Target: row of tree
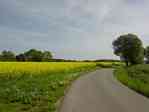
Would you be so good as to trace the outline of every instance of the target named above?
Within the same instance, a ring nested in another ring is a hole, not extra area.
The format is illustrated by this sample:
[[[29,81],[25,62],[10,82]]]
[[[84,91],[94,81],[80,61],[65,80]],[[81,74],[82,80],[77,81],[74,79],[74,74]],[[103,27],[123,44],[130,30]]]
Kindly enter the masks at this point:
[[[51,52],[49,51],[42,51],[34,49],[31,49],[23,53],[16,55],[15,53],[11,51],[7,51],[5,50],[1,52],[0,57],[0,61],[50,61],[52,58],[53,57]]]
[[[149,62],[149,46],[145,48],[144,49],[143,44],[142,42],[137,35],[131,34],[125,34],[127,35],[123,35],[119,36],[116,40],[114,40],[112,44],[113,44],[114,53],[118,56],[119,56],[121,60],[125,62],[127,66],[136,64],[140,64],[144,63],[144,61],[145,59],[148,64]]]

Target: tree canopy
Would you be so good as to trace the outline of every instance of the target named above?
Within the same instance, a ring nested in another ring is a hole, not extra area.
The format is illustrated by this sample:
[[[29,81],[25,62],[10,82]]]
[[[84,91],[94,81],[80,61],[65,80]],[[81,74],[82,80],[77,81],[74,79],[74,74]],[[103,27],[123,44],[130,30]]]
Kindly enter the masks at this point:
[[[29,49],[31,50],[26,51],[24,54],[26,58],[27,61],[42,61],[43,54],[42,51],[34,49]]]
[[[0,61],[36,61],[34,62],[39,61],[51,61],[51,60],[53,57],[51,52],[49,51],[43,51],[35,49],[31,49],[27,51],[26,52],[15,55],[15,53],[11,51],[7,51],[5,50],[1,52],[0,57]]]
[[[145,50],[145,57],[147,61],[148,64],[149,62],[149,46],[147,46]]]
[[[42,61],[50,61],[48,60],[52,59],[52,57],[53,57],[51,52],[49,51],[45,51],[41,54],[43,54],[42,57]]]
[[[3,50],[5,51],[2,51],[0,55],[0,59],[3,61],[15,61],[15,53],[14,53],[11,51]]]
[[[114,40],[112,44],[113,44],[114,52],[117,56],[120,56],[120,59],[126,62],[127,66],[129,64],[139,64],[144,62],[144,50],[142,42],[138,37],[139,36],[137,36],[133,34],[125,34],[127,35],[122,35],[115,40]]]

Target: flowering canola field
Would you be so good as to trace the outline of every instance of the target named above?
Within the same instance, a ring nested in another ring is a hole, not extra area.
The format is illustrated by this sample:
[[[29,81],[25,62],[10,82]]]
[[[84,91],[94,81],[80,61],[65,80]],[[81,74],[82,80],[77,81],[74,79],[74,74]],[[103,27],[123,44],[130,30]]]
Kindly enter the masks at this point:
[[[81,72],[83,72],[96,68],[96,63],[78,62],[27,62],[0,62],[0,111],[3,112],[54,112],[56,108],[56,103],[59,98],[64,95],[64,91],[66,87],[70,84],[70,82],[79,76]]]

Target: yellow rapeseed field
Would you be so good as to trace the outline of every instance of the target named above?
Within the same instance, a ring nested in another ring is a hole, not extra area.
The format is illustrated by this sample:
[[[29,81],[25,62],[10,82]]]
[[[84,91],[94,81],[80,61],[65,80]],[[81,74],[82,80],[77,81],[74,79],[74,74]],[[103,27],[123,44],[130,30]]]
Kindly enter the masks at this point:
[[[96,68],[96,63],[78,62],[0,62],[0,111],[5,112],[54,112],[56,107],[55,108],[55,104],[60,97],[64,95],[64,91],[65,89],[71,82],[73,80],[79,76],[81,72],[83,72]]]
[[[35,75],[37,74],[48,73],[46,72],[50,73],[65,72],[71,72],[77,70],[85,69],[89,67],[93,67],[97,65],[95,63],[91,63],[77,62],[0,62],[0,74],[8,74],[8,73],[13,75],[18,74],[24,73],[35,74]]]

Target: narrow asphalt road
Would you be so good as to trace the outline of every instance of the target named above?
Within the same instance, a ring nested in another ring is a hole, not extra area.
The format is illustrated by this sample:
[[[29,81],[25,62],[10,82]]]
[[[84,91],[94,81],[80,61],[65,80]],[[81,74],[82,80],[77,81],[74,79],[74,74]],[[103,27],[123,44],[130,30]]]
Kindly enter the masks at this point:
[[[60,108],[59,112],[149,112],[149,99],[135,92],[123,85],[113,77],[113,70],[111,69],[104,69],[102,70],[98,70],[94,72],[88,74],[81,77],[73,83],[71,87],[65,97],[60,107]]]

